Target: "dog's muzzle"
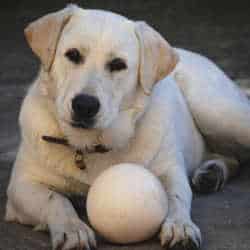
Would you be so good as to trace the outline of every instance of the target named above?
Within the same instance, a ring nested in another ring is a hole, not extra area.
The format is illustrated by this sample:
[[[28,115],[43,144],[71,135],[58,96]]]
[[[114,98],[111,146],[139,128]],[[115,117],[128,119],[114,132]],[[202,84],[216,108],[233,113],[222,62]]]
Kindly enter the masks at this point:
[[[95,118],[100,108],[100,103],[98,99],[96,97],[85,94],[79,94],[72,99],[72,122],[71,124],[73,127],[77,127],[86,129],[91,128],[94,126],[95,122]]]

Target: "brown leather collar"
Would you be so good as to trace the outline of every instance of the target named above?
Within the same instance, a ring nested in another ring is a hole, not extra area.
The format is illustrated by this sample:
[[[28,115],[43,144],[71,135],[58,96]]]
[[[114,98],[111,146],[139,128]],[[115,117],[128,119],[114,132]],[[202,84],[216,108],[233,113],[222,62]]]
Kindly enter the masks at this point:
[[[85,154],[88,153],[106,153],[110,151],[111,149],[106,147],[105,145],[99,144],[95,144],[97,145],[93,145],[91,148],[87,148],[87,147],[83,150],[79,149],[75,149],[75,164],[81,169],[86,169],[86,165],[84,159]],[[68,140],[64,138],[60,138],[51,136],[47,136],[46,135],[42,136],[42,139],[47,142],[62,145],[71,147],[69,146],[71,146],[68,141]]]

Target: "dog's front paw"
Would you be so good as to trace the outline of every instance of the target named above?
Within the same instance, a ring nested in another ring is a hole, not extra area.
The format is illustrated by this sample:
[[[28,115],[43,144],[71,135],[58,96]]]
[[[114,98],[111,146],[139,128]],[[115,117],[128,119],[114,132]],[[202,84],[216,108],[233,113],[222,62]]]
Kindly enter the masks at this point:
[[[66,224],[64,223],[60,224],[55,224],[50,226],[50,231],[53,249],[56,250],[69,250],[74,249],[85,250],[89,250],[97,247],[95,236],[95,235],[91,228],[89,227],[83,222],[79,219],[75,219],[70,221],[69,220]]]
[[[201,242],[201,234],[199,228],[190,220],[185,221],[176,219],[173,219],[167,218],[163,224],[161,230],[159,237],[160,237],[161,245],[167,248],[172,250],[176,249],[181,250],[196,250],[200,248]]]

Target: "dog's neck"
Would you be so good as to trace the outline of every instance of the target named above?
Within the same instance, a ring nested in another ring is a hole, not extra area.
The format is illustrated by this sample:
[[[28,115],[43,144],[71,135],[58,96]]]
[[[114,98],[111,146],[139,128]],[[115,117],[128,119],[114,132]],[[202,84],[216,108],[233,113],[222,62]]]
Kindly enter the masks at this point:
[[[75,150],[79,150],[84,152],[85,153],[105,153],[110,151],[112,150],[104,145],[100,144],[96,144],[89,148],[85,147],[87,148],[85,150],[77,149]],[[53,136],[43,135],[42,138],[45,141],[51,143],[62,145],[66,146],[71,147],[71,146],[68,140],[64,138],[55,137]]]
[[[75,164],[81,169],[85,169],[86,167],[86,165],[84,159],[85,154],[100,153],[106,153],[110,151],[112,149],[110,149],[105,146],[101,144],[95,144],[97,145],[93,145],[91,148],[87,148],[84,150],[78,149],[74,149],[75,153]],[[64,138],[55,137],[51,136],[43,135],[42,138],[45,141],[49,143],[52,143],[61,145],[69,147],[71,147],[68,140]]]

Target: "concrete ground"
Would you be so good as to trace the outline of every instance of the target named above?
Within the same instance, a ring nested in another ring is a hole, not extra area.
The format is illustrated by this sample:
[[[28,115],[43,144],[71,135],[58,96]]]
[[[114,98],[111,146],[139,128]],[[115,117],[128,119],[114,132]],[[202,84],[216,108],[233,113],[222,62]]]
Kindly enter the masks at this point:
[[[119,12],[135,19],[145,20],[159,30],[173,45],[194,50],[204,54],[214,60],[235,80],[241,85],[250,86],[250,69],[249,65],[250,51],[250,12],[248,6],[242,1],[236,1],[232,4],[228,1],[220,1],[222,8],[212,1],[197,1],[193,0],[187,1],[141,1],[137,0],[118,1],[112,0],[100,1],[96,0],[91,1],[85,0],[81,5],[87,8],[103,8]],[[65,1],[60,0],[50,1],[10,0],[0,4],[0,12],[0,122],[0,250],[34,250],[50,249],[50,242],[47,234],[33,231],[30,227],[14,224],[7,224],[3,220],[6,198],[6,188],[19,141],[19,132],[17,124],[17,119],[21,101],[30,82],[34,77],[38,68],[38,63],[28,48],[23,37],[23,28],[30,21],[50,11],[63,7]],[[203,250],[250,250],[250,197],[248,193],[250,189],[250,169],[246,165],[238,177],[233,180],[220,192],[215,194],[204,196],[195,195],[193,206],[193,218],[200,228],[203,236]],[[103,242],[99,243],[100,249],[119,250],[156,250],[161,249],[156,238],[148,242],[129,246],[121,246],[111,245]]]

